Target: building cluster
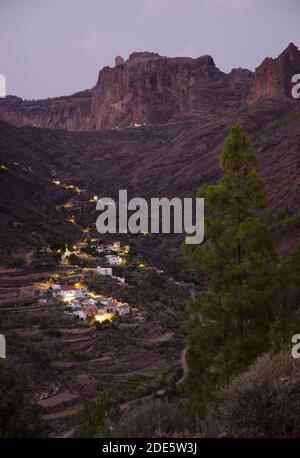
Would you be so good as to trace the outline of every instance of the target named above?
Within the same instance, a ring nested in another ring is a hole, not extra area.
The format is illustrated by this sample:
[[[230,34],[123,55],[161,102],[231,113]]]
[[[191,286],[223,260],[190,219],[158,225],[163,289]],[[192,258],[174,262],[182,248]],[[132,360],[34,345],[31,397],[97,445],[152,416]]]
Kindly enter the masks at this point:
[[[130,249],[129,245],[123,245],[122,247],[120,241],[117,241],[111,244],[94,244],[90,247],[95,249],[97,253],[101,254],[105,254],[108,255],[112,253],[117,253],[120,257],[126,254],[130,251]],[[116,256],[116,254],[114,255],[111,256]]]
[[[99,275],[108,276],[116,280],[120,283],[125,284],[125,278],[113,275],[113,271],[112,267],[120,266],[125,264],[126,262],[123,256],[129,253],[130,249],[128,245],[121,246],[121,242],[117,241],[112,244],[95,244],[91,245],[91,248],[94,248],[97,253],[105,255],[106,264],[110,267],[97,266],[97,268],[91,269]]]
[[[125,284],[125,279],[126,278],[113,275],[113,269],[110,267],[105,267],[97,266],[97,268],[93,269],[92,267],[91,271],[93,271],[99,275],[106,276],[110,277],[118,281],[119,283],[124,284]]]
[[[52,285],[52,296],[65,302],[68,307],[68,311],[64,312],[67,314],[77,316],[82,320],[93,319],[99,322],[102,322],[106,320],[110,320],[115,315],[124,316],[130,313],[130,307],[128,303],[121,302],[111,297],[107,297],[100,295],[95,295],[88,292],[86,288],[66,285],[67,286],[57,285]]]

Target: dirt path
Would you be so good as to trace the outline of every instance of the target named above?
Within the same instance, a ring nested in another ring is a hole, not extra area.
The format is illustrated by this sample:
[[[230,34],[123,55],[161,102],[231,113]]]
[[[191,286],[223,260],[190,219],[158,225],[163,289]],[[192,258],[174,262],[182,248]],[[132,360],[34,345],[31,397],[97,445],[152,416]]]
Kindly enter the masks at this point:
[[[183,373],[180,379],[176,382],[176,386],[180,386],[185,380],[187,376],[188,372],[187,356],[188,346],[186,346],[181,353],[180,359],[180,363],[182,367],[183,371]]]
[[[156,337],[151,339],[146,342],[149,344],[157,344],[161,343],[166,342],[172,338],[174,334],[175,333],[169,332],[168,332]]]

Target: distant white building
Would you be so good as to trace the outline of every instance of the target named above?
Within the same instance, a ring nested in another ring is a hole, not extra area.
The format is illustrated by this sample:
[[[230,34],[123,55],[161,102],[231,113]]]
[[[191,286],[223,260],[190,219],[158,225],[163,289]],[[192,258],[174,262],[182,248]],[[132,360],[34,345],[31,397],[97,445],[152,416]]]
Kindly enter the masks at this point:
[[[107,268],[99,266],[98,266],[96,270],[96,272],[100,275],[108,276],[112,277],[112,269],[111,267]]]
[[[59,295],[59,294],[61,290],[61,285],[52,285],[50,289],[51,292],[52,290],[52,296],[55,297],[58,295]]]
[[[81,307],[80,302],[77,300],[75,300],[69,303],[69,307],[73,309],[73,310],[80,309]]]
[[[121,242],[117,241],[112,245],[112,251],[119,252],[121,247],[120,243]]]
[[[105,307],[109,305],[113,299],[110,297],[111,298],[103,297],[100,301],[101,304]]]
[[[123,316],[129,313],[130,313],[130,305],[129,307],[128,303],[124,303],[120,302],[115,299],[110,299],[105,307],[106,311],[112,313],[117,313],[121,316]]]
[[[40,298],[38,301],[39,305],[48,305],[49,301],[47,298]]]
[[[95,306],[96,305],[98,301],[92,298],[89,298],[81,302],[82,305],[87,307],[91,306]]]
[[[52,286],[52,290],[58,292],[61,290],[61,285],[57,284],[53,285]]]
[[[120,247],[120,242],[116,242],[113,244],[103,244],[99,245],[96,247],[96,251],[99,253],[107,253],[112,251],[115,252],[119,251]]]
[[[82,299],[86,296],[86,292],[82,289],[80,288],[76,288],[72,286],[63,286],[59,292],[58,293],[59,297],[60,295],[64,301],[72,301],[76,299]]]
[[[75,295],[77,299],[81,299],[85,297],[86,297],[86,291],[80,288],[76,288],[75,293]]]
[[[122,258],[117,255],[105,255],[106,259],[110,265],[117,265],[117,266],[121,264],[122,262]]]
[[[130,307],[128,303],[120,303],[122,304],[118,305],[117,310],[117,314],[118,312],[120,316],[122,316],[126,315],[130,313]]]
[[[74,311],[73,314],[74,315],[79,317],[80,319],[85,320],[87,319],[87,314],[84,312],[86,311],[80,310],[76,311]]]
[[[100,254],[100,253],[104,253],[107,252],[107,248],[106,245],[100,245],[96,247],[96,251]],[[95,247],[93,244],[92,247]]]
[[[117,280],[119,283],[124,284],[125,284],[125,278],[116,276],[112,276],[112,278]]]

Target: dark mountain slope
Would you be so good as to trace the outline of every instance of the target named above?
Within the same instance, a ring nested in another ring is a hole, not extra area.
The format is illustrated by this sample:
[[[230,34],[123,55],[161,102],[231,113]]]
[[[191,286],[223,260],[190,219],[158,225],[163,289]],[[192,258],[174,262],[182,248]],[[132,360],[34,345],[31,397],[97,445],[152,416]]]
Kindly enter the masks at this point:
[[[300,208],[300,108],[298,101],[277,98],[266,99],[224,117],[213,116],[201,117],[151,127],[114,130],[91,133],[78,133],[30,128],[17,128],[1,123],[0,128],[0,150],[1,164],[7,169],[1,169],[0,182],[1,189],[2,237],[12,236],[11,222],[21,222],[25,224],[24,232],[32,232],[32,225],[40,225],[37,230],[43,233],[53,230],[55,220],[59,227],[73,213],[79,221],[81,227],[94,224],[96,219],[95,204],[88,201],[95,195],[117,197],[118,189],[128,189],[129,196],[194,196],[198,187],[205,182],[214,182],[220,174],[218,158],[224,141],[232,124],[240,122],[250,135],[258,152],[261,172],[266,182],[274,219],[287,213],[292,213]],[[64,184],[72,184],[86,191],[79,193],[63,188]],[[70,209],[64,213],[55,210],[56,206],[72,202]],[[52,180],[60,180],[60,186],[54,184]],[[46,221],[43,216],[46,205]]]

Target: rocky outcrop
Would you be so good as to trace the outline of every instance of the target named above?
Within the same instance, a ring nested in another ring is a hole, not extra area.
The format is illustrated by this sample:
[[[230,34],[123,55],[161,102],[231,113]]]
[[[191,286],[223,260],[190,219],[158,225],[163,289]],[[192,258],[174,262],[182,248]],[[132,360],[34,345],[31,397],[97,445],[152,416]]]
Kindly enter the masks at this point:
[[[236,80],[218,70],[211,56],[203,56],[197,59],[187,58],[172,58],[162,57],[157,54],[147,52],[131,54],[127,62],[114,68],[106,67],[100,71],[98,81],[92,93],[91,111],[92,123],[92,128],[98,130],[104,127],[114,127],[134,123],[166,121],[176,114],[194,111],[199,112],[227,107],[240,101],[239,93],[235,93]]]
[[[292,83],[292,75],[300,73],[300,52],[296,46],[292,43],[275,59],[267,57],[259,67],[255,69],[253,86],[250,93],[248,101],[252,103],[265,96],[275,96],[282,95],[291,97]]]
[[[227,75],[219,70],[215,65],[213,58],[209,56],[203,56],[196,59],[188,58],[173,58],[163,57],[156,53],[146,52],[133,52],[126,62],[120,55],[115,58],[115,68],[105,67],[100,71],[97,83],[93,89],[76,94],[72,96],[36,101],[24,101],[15,97],[8,97],[0,102],[0,118],[15,125],[20,126],[29,124],[38,127],[65,129],[76,131],[97,130],[145,122],[164,122],[179,114],[191,112],[205,113],[215,110],[226,109],[233,106],[238,106],[249,93],[252,74],[247,70],[236,70]]]
[[[254,102],[266,95],[290,95],[292,75],[300,71],[300,51],[292,44],[276,59],[267,58],[254,73],[245,69],[234,69],[227,75],[217,68],[211,56],[203,56],[195,59],[186,57],[168,58],[149,52],[133,52],[126,61],[120,56],[116,56],[114,68],[106,67],[99,72],[98,80],[94,88],[71,96],[37,101],[24,101],[15,97],[8,97],[0,101],[0,119],[18,126],[29,124],[38,127],[65,129],[73,131],[82,131],[97,130],[127,126],[136,123],[162,123],[175,118],[194,115],[206,116],[217,112],[225,113]]]
[[[0,119],[19,127],[29,125],[36,127],[59,129],[65,129],[73,131],[79,131],[90,130],[91,96],[91,91],[87,90],[73,95],[73,96],[33,101],[22,100],[20,97],[8,96],[4,99],[0,99]]]

